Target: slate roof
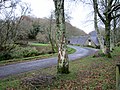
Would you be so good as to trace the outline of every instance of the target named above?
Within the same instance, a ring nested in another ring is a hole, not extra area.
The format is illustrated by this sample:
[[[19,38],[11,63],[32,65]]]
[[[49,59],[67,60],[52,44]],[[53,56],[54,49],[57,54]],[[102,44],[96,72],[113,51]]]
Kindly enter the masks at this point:
[[[97,32],[95,31],[93,31],[88,34],[91,36],[97,36]]]
[[[94,43],[94,44],[98,46],[99,44],[99,42],[97,36],[97,32],[95,31],[93,31],[89,33],[91,39]]]
[[[67,40],[71,41],[70,42],[70,44],[77,44],[84,45],[86,41],[90,38],[97,47],[99,44],[99,42],[97,36],[97,32],[95,31],[91,31],[93,32],[89,33],[89,35],[77,37],[73,37]],[[104,42],[103,40],[102,42]]]
[[[77,44],[84,45],[84,44],[88,38],[90,36],[79,36],[81,37],[77,37],[71,38],[69,40],[71,45],[72,44]]]
[[[98,38],[96,36],[92,36],[90,37],[91,39],[94,43],[94,44],[98,46],[99,44]]]

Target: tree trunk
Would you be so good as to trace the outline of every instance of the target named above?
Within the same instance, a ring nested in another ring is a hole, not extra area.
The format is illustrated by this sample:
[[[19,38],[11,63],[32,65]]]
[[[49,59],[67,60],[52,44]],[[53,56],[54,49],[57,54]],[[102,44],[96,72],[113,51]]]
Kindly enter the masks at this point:
[[[111,45],[110,40],[110,33],[111,29],[110,31],[111,27],[110,28],[112,19],[119,17],[120,17],[120,14],[118,14],[114,16],[113,13],[115,11],[117,11],[118,12],[120,4],[118,4],[119,1],[114,0],[116,1],[112,0],[107,0],[103,1],[105,0],[100,1],[102,0],[98,1],[100,0],[96,1],[98,0],[93,0],[93,3],[98,15],[104,24],[105,26],[105,52],[106,56],[111,57],[110,48],[110,43]],[[105,8],[99,8],[102,6],[98,6],[98,2],[102,3],[100,5],[102,4],[104,7]],[[99,10],[101,9],[104,9],[103,15],[101,14]]]
[[[110,47],[110,28],[111,30],[110,25],[110,21],[111,15],[110,15],[106,13],[105,15],[106,19],[105,26],[105,40],[106,52],[105,53],[108,58],[111,58]]]
[[[113,30],[110,30],[110,51],[113,51],[114,47],[114,34]]]
[[[116,20],[117,22],[116,18],[114,19],[113,20],[113,27],[114,25],[113,30],[113,38],[114,48],[116,46],[117,40],[117,36],[118,34],[116,32],[116,24],[117,26]]]
[[[56,52],[55,51],[55,45],[52,33],[52,22],[53,16],[51,12],[50,23],[50,25],[48,31],[48,35],[51,46],[52,50],[52,53]]]
[[[105,51],[103,39],[100,34],[97,23],[97,10],[96,6],[97,8],[96,4],[97,6],[97,1],[95,0],[93,0],[93,4],[94,12],[94,27],[97,33],[98,40],[100,45],[100,48],[105,55]]]
[[[58,61],[57,72],[61,74],[65,73],[65,74],[69,73],[69,63],[67,51],[66,36],[66,32],[65,28],[66,30],[65,23],[64,8],[64,0],[54,0],[55,8],[56,23],[57,33],[56,37],[57,36],[58,53]]]
[[[52,53],[56,52],[55,51],[55,45],[53,41],[53,39],[50,33],[52,32],[49,32],[49,35],[48,35],[51,46],[52,50]]]

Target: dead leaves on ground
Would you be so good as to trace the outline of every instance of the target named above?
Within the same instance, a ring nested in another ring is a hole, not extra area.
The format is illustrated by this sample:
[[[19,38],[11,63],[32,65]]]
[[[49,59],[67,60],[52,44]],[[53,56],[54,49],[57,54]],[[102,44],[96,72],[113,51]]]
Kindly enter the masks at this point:
[[[82,66],[80,67],[85,67],[86,69],[79,70],[77,74],[77,78],[74,80],[61,80],[59,84],[60,84],[59,89],[56,88],[55,90],[115,90],[115,66],[113,64],[109,63],[103,63],[101,60],[99,63],[97,62],[98,63],[94,62],[90,64],[92,65],[88,66]]]

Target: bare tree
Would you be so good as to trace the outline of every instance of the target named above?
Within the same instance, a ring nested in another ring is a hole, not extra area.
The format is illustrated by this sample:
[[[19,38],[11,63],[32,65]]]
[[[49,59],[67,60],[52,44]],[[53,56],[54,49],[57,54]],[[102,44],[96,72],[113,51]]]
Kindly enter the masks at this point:
[[[6,53],[9,53],[11,50],[12,49],[14,48],[14,43],[17,39],[17,35],[18,33],[17,29],[19,24],[22,19],[22,17],[20,15],[22,15],[26,13],[27,11],[29,9],[24,7],[23,9],[23,4],[22,2],[19,2],[19,0],[7,0],[0,2],[0,17],[1,21],[0,26],[0,50],[2,54],[2,51]],[[19,17],[21,18],[18,18],[16,14],[16,10],[19,5],[19,9],[20,7],[22,10],[20,14]]]
[[[58,50],[58,63],[57,72],[61,74],[64,73],[66,74],[69,73],[69,64],[67,51],[67,47],[66,34],[65,20],[64,7],[64,0],[53,0],[54,2],[55,8],[55,12],[56,24],[57,36]]]
[[[54,36],[52,31],[53,27],[53,13],[51,12],[50,20],[48,30],[47,29],[48,33],[48,36],[52,49],[53,54],[56,50],[54,49],[56,48],[55,46],[55,42],[54,38],[56,38],[52,36]],[[54,30],[54,32],[55,32],[55,31]]]
[[[110,37],[111,25],[111,21],[116,18],[120,16],[120,15],[118,12],[115,16],[113,13],[119,9],[120,9],[120,3],[117,2],[117,0],[104,0],[100,1],[96,0],[93,0],[93,3],[96,9],[96,11],[100,19],[101,19],[105,26],[105,52],[106,56],[111,57],[110,50]]]
[[[100,42],[100,47],[103,53],[105,54],[105,51],[103,39],[101,36],[98,26],[98,21],[97,14],[97,10],[96,6],[97,4],[96,0],[93,0],[94,4],[93,3],[94,13],[94,27],[97,33],[99,44]]]

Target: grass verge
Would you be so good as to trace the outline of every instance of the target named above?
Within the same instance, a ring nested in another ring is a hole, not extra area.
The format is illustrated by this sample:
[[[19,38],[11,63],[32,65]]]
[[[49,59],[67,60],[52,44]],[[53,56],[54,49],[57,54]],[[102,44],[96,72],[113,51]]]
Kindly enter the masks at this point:
[[[39,43],[35,43],[31,42],[33,43],[29,43],[29,45],[36,46],[49,46],[51,44],[45,44]]]
[[[38,60],[46,58],[55,57],[57,56],[57,53],[52,53],[48,54],[47,52],[48,51],[49,53],[50,49],[49,50],[50,46],[49,44],[43,44],[35,43],[31,43],[32,46],[36,46],[36,47],[39,51],[43,49],[43,51],[47,51],[46,52],[43,52],[45,53],[37,56],[28,57],[15,59],[5,60],[0,61],[0,66],[11,64],[22,62],[33,61],[34,60]],[[75,52],[76,50],[72,48],[68,47],[68,53],[71,54]]]
[[[57,73],[56,66],[55,66],[48,68],[38,70],[25,73],[17,75],[2,79],[0,79],[0,90],[8,89],[23,90],[116,90],[115,87],[115,66],[117,62],[120,62],[120,47],[118,48],[116,48],[114,52],[112,54],[113,58],[99,57],[93,58],[93,56],[90,56],[85,58],[70,62],[70,73],[68,74],[58,75]],[[55,77],[52,81],[52,83],[47,81],[51,80],[50,76],[51,77]],[[42,79],[41,77],[42,75]],[[48,77],[49,75],[49,79]]]

